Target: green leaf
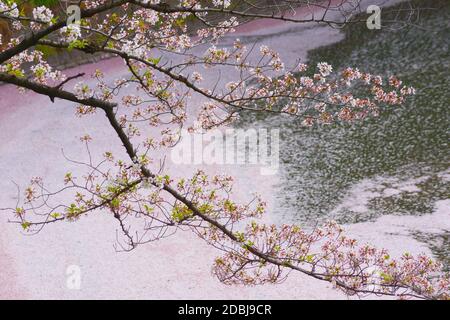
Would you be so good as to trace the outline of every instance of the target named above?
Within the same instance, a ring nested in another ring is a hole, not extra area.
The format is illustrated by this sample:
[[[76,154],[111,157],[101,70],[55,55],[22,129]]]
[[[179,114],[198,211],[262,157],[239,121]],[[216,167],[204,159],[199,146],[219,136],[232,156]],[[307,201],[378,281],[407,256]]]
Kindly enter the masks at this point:
[[[22,228],[25,230],[26,230],[32,225],[30,224],[32,223],[25,221],[21,223]]]
[[[148,59],[151,64],[152,62],[152,64],[156,65],[161,61],[161,57],[157,58],[150,58]]]
[[[155,209],[151,207],[146,204],[144,204],[145,212],[146,210],[147,214],[151,214],[154,210]]]
[[[184,206],[175,206],[172,211],[172,219],[177,222],[179,222],[183,221],[187,219],[193,215],[193,212],[187,207],[183,205]]]
[[[84,48],[88,45],[88,42],[86,40],[82,39],[83,40],[75,40],[70,43],[68,49],[69,51],[75,48],[83,49]]]
[[[55,213],[50,214],[50,218],[51,217],[55,219],[58,219],[61,215],[61,214],[55,212]]]
[[[246,241],[245,240],[245,236],[244,233],[240,232],[236,232],[235,235],[237,239],[237,241],[242,242]]]
[[[119,199],[118,198],[114,198],[111,202],[111,206],[114,208],[119,208],[120,204],[121,204]]]
[[[388,283],[392,281],[393,279],[392,275],[387,274],[383,272],[381,272],[380,275],[385,283]]]

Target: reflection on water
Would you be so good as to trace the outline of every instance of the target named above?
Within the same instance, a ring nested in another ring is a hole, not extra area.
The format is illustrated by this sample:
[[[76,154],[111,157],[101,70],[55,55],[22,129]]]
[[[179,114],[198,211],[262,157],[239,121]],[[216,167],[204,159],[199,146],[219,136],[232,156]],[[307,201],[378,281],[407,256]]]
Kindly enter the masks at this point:
[[[413,168],[407,169],[403,167],[400,175],[392,176],[379,176],[375,178],[365,179],[352,187],[342,201],[335,207],[331,213],[331,217],[340,223],[354,223],[366,221],[372,221],[384,214],[395,215],[419,215],[430,214],[435,211],[435,203],[440,200],[450,199],[450,171],[440,172],[436,173],[433,168],[429,168],[428,172],[422,167],[420,171],[421,176],[412,177]]]
[[[361,124],[346,125],[340,124],[317,128],[303,128],[298,121],[280,116],[256,119],[249,115],[244,115],[241,126],[256,121],[258,126],[281,128],[280,160],[281,164],[281,179],[276,191],[277,202],[275,215],[285,222],[316,223],[328,218],[336,218],[340,221],[348,223],[371,220],[383,214],[424,214],[432,212],[435,200],[450,198],[450,183],[441,177],[448,168],[449,150],[449,129],[450,74],[449,36],[450,6],[449,1],[432,1],[435,6],[444,6],[439,10],[422,11],[419,27],[397,30],[369,30],[362,26],[351,25],[344,30],[346,37],[342,42],[310,52],[309,57],[311,65],[324,60],[331,63],[339,70],[347,66],[358,67],[364,71],[387,76],[395,73],[407,84],[417,88],[417,94],[404,106],[387,110],[378,118],[368,120]],[[388,181],[394,179],[401,190],[395,194],[375,193],[364,209],[356,212],[339,205],[352,187],[366,179],[376,179],[383,188],[390,188]],[[400,185],[402,181],[416,180],[415,190],[402,190]],[[428,1],[413,1],[425,6]]]

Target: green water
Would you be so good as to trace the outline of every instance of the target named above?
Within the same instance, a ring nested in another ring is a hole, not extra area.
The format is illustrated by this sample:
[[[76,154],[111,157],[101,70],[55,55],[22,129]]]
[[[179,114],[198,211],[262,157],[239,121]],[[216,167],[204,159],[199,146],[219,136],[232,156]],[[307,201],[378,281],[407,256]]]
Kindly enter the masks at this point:
[[[280,182],[276,188],[276,215],[284,222],[315,223],[333,217],[343,224],[372,220],[384,214],[418,215],[432,213],[436,201],[450,198],[450,184],[443,173],[449,169],[449,140],[450,116],[449,112],[450,92],[449,55],[450,33],[450,1],[433,1],[433,6],[441,9],[422,11],[419,22],[420,26],[403,29],[393,26],[379,30],[369,30],[363,25],[352,25],[344,29],[345,39],[339,43],[317,49],[308,54],[311,65],[324,60],[330,63],[338,70],[348,66],[357,67],[363,71],[386,76],[394,74],[400,77],[405,84],[414,86],[418,92],[406,105],[385,110],[380,117],[359,124],[347,125],[338,124],[331,126],[312,128],[303,128],[298,121],[282,116],[273,116],[263,119],[256,119],[244,114],[241,125],[246,126],[250,123],[267,128],[281,128],[280,156],[281,163]],[[386,177],[386,182],[381,182],[377,188],[380,194],[368,200],[365,210],[356,212],[351,209],[342,208],[336,213],[336,208],[349,193],[351,187],[366,179],[380,178]],[[383,188],[393,188],[392,184],[399,186],[402,182],[420,178],[413,190],[401,190],[394,195],[382,196]],[[430,1],[414,1],[415,5],[430,6]],[[381,18],[390,18],[383,14]]]

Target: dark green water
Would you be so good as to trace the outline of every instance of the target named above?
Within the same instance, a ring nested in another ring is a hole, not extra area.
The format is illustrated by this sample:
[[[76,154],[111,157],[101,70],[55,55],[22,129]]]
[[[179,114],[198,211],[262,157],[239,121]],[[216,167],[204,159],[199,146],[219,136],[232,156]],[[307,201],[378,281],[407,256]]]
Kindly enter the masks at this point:
[[[363,71],[386,76],[394,74],[400,77],[405,84],[414,86],[418,92],[405,106],[385,110],[380,117],[357,124],[307,128],[302,127],[298,121],[282,116],[278,116],[262,119],[255,119],[247,115],[243,116],[243,125],[256,121],[258,126],[281,129],[280,159],[281,163],[281,180],[276,189],[276,214],[284,222],[316,223],[332,217],[344,224],[372,220],[385,214],[419,215],[433,213],[435,201],[450,198],[450,182],[442,176],[449,169],[450,87],[450,56],[449,52],[450,38],[450,1],[432,1],[434,7],[442,7],[438,10],[428,10],[421,12],[419,27],[400,28],[393,26],[376,30],[369,30],[363,25],[352,25],[344,29],[345,39],[337,44],[320,48],[309,53],[309,61],[313,65],[321,61],[328,61],[338,70],[348,66],[357,67]],[[386,181],[381,181],[377,187],[378,196],[374,196],[365,204],[366,210],[356,212],[349,208],[335,209],[349,193],[350,189],[363,180],[386,177]],[[388,188],[398,188],[402,183],[420,178],[413,190],[400,190],[395,194],[387,196],[381,192]],[[431,1],[414,1],[415,5],[430,6]],[[384,14],[381,18],[390,18]]]

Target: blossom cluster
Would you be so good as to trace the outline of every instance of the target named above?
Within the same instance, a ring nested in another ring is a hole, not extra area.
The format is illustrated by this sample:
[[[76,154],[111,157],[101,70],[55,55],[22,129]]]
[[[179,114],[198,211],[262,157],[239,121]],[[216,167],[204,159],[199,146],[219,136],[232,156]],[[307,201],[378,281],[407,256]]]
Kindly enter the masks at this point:
[[[60,33],[61,35],[64,39],[66,41],[69,43],[75,41],[81,37],[81,29],[79,25],[77,24],[71,24],[71,25],[64,27],[60,29]]]
[[[236,233],[241,246],[234,245],[234,250],[230,250],[223,256],[216,259],[213,270],[222,281],[229,284],[248,284],[275,283],[283,280],[289,271],[294,270],[316,275],[331,282],[336,286],[350,295],[364,293],[387,294],[403,298],[424,296],[430,298],[449,299],[450,285],[450,277],[442,273],[442,265],[422,254],[415,257],[409,254],[405,254],[399,259],[392,259],[385,249],[380,250],[366,244],[359,244],[357,240],[347,237],[340,226],[331,221],[322,226],[309,231],[294,225],[270,226],[253,222],[241,233]],[[210,241],[215,241],[215,236],[212,231]],[[267,263],[268,259],[274,263]]]
[[[19,17],[19,9],[18,5],[14,2],[12,2],[0,1],[0,13],[9,17],[15,18]]]
[[[0,72],[5,73],[19,77],[24,77],[26,72],[26,64],[32,64],[30,69],[33,77],[32,76],[32,80],[40,84],[45,84],[45,85],[65,80],[65,75],[58,70],[56,70],[44,59],[44,55],[41,51],[33,50],[28,51],[24,51],[10,59],[7,63],[0,65]],[[16,43],[17,40],[13,40],[12,43]]]
[[[33,18],[41,22],[50,23],[53,18],[53,14],[51,10],[48,8],[44,6],[41,6],[33,9]]]
[[[346,68],[342,72],[334,73],[332,66],[325,62],[319,62],[314,69],[303,63],[298,66],[296,70],[285,72],[284,64],[277,52],[265,46],[260,47],[261,60],[256,64],[241,60],[247,50],[239,41],[235,45],[235,49],[232,53],[226,49],[213,47],[209,48],[204,58],[204,62],[208,66],[230,65],[238,70],[237,81],[227,84],[226,89],[222,93],[213,95],[215,100],[206,102],[198,119],[206,129],[227,123],[227,115],[219,111],[224,108],[229,107],[245,110],[280,113],[303,118],[303,124],[309,126],[316,124],[329,124],[337,120],[344,121],[353,121],[365,118],[370,115],[375,116],[379,114],[381,105],[399,105],[405,102],[406,97],[415,93],[413,88],[406,86],[401,86],[402,82],[392,75],[384,86],[382,77],[362,72],[358,69]],[[358,97],[352,92],[355,87],[365,95]],[[306,75],[309,71],[314,72],[312,76]]]

